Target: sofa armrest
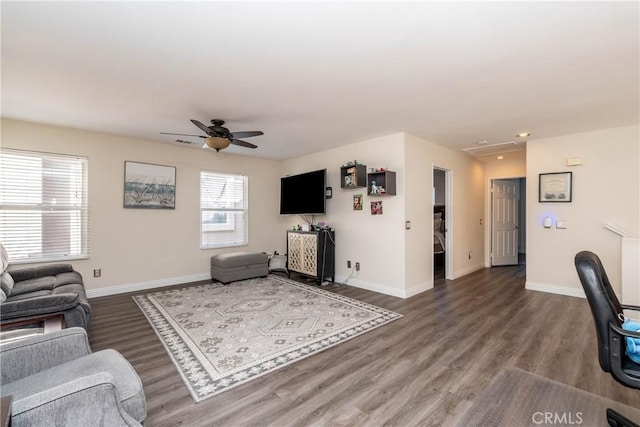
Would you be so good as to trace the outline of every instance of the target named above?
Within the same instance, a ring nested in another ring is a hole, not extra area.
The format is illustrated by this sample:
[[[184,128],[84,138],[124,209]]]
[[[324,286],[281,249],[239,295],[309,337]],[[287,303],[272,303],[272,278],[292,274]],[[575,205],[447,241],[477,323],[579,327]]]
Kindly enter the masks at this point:
[[[125,411],[118,399],[113,377],[109,372],[100,372],[72,380],[60,385],[15,401],[12,406],[12,424],[19,425],[38,425],[39,421],[46,420],[48,425],[76,425],[141,426],[138,422]]]
[[[61,293],[59,294],[45,295],[13,300],[9,299],[1,304],[0,320],[5,320],[35,316],[42,316],[48,314],[57,313],[74,308],[80,303],[80,298],[78,294],[68,293]]]
[[[0,344],[0,364],[2,368],[0,372],[0,385],[8,384],[41,371],[91,353],[86,331],[78,326],[21,340]]]
[[[64,273],[74,271],[71,264],[53,264],[41,266],[17,269],[8,269],[8,271],[16,283],[22,281],[40,277],[53,276]]]

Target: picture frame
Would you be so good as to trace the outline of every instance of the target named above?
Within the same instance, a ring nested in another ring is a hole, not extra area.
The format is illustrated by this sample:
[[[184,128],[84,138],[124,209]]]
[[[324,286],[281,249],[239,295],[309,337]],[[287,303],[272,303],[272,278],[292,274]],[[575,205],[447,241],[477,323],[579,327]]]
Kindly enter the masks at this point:
[[[363,208],[363,194],[357,194],[353,196],[353,210],[362,210]]]
[[[371,204],[371,215],[382,215],[383,213],[383,202],[381,201],[372,201]]]
[[[124,170],[124,190],[123,207],[137,209],[175,209],[176,183],[176,167],[146,163],[135,162],[131,161],[125,161]]]
[[[539,174],[539,202],[567,203],[572,201],[572,172],[554,172],[552,173],[543,173]]]

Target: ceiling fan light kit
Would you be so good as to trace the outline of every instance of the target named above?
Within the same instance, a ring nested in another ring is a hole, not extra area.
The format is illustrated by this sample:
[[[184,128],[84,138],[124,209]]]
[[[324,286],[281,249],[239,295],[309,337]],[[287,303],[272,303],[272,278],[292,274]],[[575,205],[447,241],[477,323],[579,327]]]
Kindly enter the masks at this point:
[[[225,149],[229,146],[231,141],[229,139],[217,137],[207,137],[206,139],[205,137],[205,142],[208,147],[214,149],[219,152],[221,149]]]
[[[217,119],[211,119],[211,126],[207,126],[197,120],[191,119],[192,123],[206,134],[206,136],[186,134],[171,133],[161,132],[161,134],[173,135],[192,136],[203,138],[205,143],[202,148],[209,147],[217,152],[228,147],[231,144],[254,149],[258,147],[254,144],[238,139],[263,135],[263,131],[230,132],[228,128],[223,127],[225,121]],[[191,141],[179,140],[175,141],[186,144],[194,144]]]

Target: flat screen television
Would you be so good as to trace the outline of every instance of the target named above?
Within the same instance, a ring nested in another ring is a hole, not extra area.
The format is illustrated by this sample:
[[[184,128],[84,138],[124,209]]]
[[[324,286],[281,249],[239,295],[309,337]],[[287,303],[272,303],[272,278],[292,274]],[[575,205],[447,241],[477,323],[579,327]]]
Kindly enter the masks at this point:
[[[306,215],[325,214],[326,190],[326,169],[319,170],[281,178],[280,209],[280,215],[286,215],[293,214]]]

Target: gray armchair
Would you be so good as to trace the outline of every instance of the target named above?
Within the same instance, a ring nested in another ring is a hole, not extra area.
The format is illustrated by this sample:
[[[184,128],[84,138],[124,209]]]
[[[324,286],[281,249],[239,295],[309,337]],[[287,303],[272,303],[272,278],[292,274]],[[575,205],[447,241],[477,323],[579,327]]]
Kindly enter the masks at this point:
[[[18,341],[4,343],[0,346],[1,382],[2,395],[13,395],[12,416],[12,425],[17,426],[69,426],[139,426],[146,417],[146,403],[141,381],[134,369],[122,355],[113,349],[91,353],[85,329],[75,327]]]

